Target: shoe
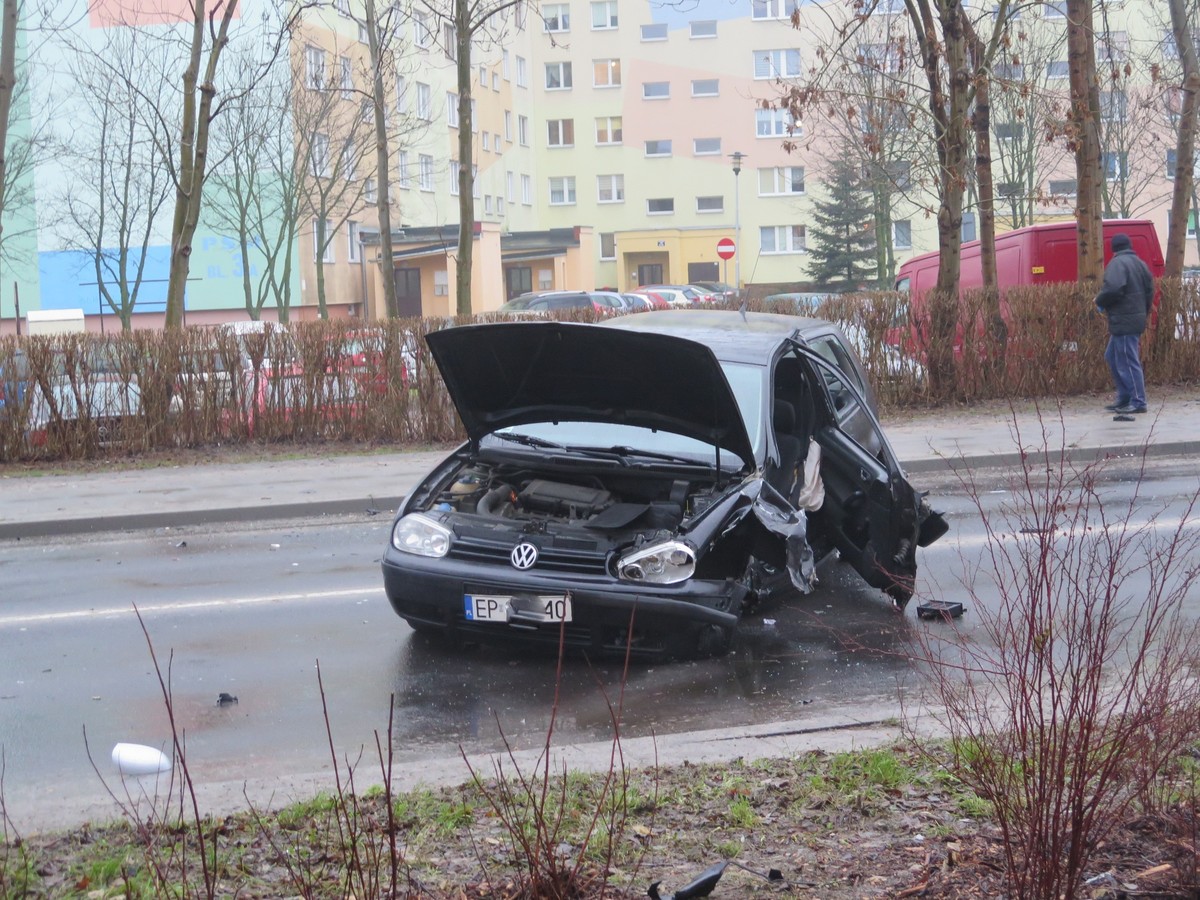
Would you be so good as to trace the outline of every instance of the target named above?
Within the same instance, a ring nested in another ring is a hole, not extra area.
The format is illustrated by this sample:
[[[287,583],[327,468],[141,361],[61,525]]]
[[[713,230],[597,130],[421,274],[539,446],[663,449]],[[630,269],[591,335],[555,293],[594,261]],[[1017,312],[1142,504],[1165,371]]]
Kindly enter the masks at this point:
[[[1113,403],[1109,404],[1104,407],[1104,410],[1111,412],[1115,412],[1125,406],[1129,405],[1127,401],[1118,401]]]
[[[1135,414],[1143,414],[1147,412],[1147,407],[1143,405],[1137,406],[1131,404],[1127,404],[1113,409],[1113,412],[1124,415]]]

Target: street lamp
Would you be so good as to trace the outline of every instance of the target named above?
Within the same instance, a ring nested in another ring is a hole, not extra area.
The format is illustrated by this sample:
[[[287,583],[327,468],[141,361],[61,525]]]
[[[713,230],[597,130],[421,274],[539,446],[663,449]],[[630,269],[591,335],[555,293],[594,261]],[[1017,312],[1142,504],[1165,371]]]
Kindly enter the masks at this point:
[[[732,161],[735,184],[735,289],[739,292],[741,291],[740,262],[742,247],[740,233],[740,202],[739,177],[742,166],[742,160],[747,156],[738,150],[730,155]]]

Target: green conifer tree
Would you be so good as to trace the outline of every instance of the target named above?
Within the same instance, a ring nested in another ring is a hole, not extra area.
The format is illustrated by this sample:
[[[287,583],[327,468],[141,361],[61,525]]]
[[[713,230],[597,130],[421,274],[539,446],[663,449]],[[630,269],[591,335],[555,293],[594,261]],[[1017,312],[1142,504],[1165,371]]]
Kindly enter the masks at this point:
[[[809,248],[812,259],[810,270],[811,280],[818,285],[841,284],[851,287],[876,280],[874,209],[871,194],[857,163],[843,154],[833,164],[825,189],[828,199],[815,201]]]

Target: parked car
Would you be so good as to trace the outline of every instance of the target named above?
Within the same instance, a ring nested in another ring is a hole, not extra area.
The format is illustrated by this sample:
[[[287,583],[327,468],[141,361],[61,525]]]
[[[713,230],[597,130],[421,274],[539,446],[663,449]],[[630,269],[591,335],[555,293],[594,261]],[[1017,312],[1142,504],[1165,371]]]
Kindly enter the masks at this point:
[[[845,336],[832,323],[795,317],[721,310],[670,310],[612,318],[601,323],[527,322],[459,326],[430,333],[426,340],[469,436],[410,492],[395,517],[381,567],[392,608],[415,629],[469,641],[525,641],[558,647],[560,628],[567,646],[593,652],[658,657],[693,657],[725,652],[743,615],[779,597],[816,588],[816,563],[834,551],[902,609],[912,594],[918,548],[944,534],[948,525],[909,484],[879,424],[870,388]]]
[[[128,372],[121,362],[116,345],[95,340],[68,352],[55,351],[52,368],[44,385],[35,381],[29,381],[28,432],[30,442],[35,445],[45,445],[52,431],[69,432],[85,435],[102,445],[120,441],[129,423],[141,414],[141,391],[136,373]]]
[[[727,301],[737,301],[740,297],[740,291],[724,282],[715,282],[699,281],[691,284],[712,294],[717,295]]]
[[[28,391],[28,362],[25,352],[19,348],[15,348],[9,360],[0,360],[0,419],[13,415],[24,409]]]
[[[723,293],[711,290],[693,283],[686,286],[695,292],[698,295],[697,304],[717,304],[725,302]]]
[[[643,287],[642,290],[653,292],[665,298],[674,308],[688,308],[697,305],[701,300],[700,295],[693,289],[685,285],[652,285]]]
[[[631,296],[637,297],[642,299],[648,304],[648,308],[659,309],[668,309],[673,307],[667,298],[656,292],[645,289],[631,292]]]
[[[783,292],[769,295],[763,298],[763,303],[771,307],[771,311],[775,311],[804,316],[812,316],[818,311],[820,306],[833,295],[828,293],[812,292]]]
[[[544,317],[553,312],[574,309],[591,309],[597,312],[610,312],[611,307],[594,299],[588,291],[546,291],[521,295],[501,305],[497,312],[519,318],[535,318]]]

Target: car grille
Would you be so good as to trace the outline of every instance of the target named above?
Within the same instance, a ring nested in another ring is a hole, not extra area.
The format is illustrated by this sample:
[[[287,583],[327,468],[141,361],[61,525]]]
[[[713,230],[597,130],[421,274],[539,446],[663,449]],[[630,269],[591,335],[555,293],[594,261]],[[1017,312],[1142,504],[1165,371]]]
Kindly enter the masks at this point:
[[[593,545],[582,542],[569,542],[578,546],[567,545],[560,541],[557,545],[540,547],[538,559],[533,569],[543,571],[553,571],[592,575],[607,575],[606,554]],[[453,559],[486,564],[511,566],[510,557],[513,547],[512,542],[493,542],[474,537],[456,536],[448,555]]]

